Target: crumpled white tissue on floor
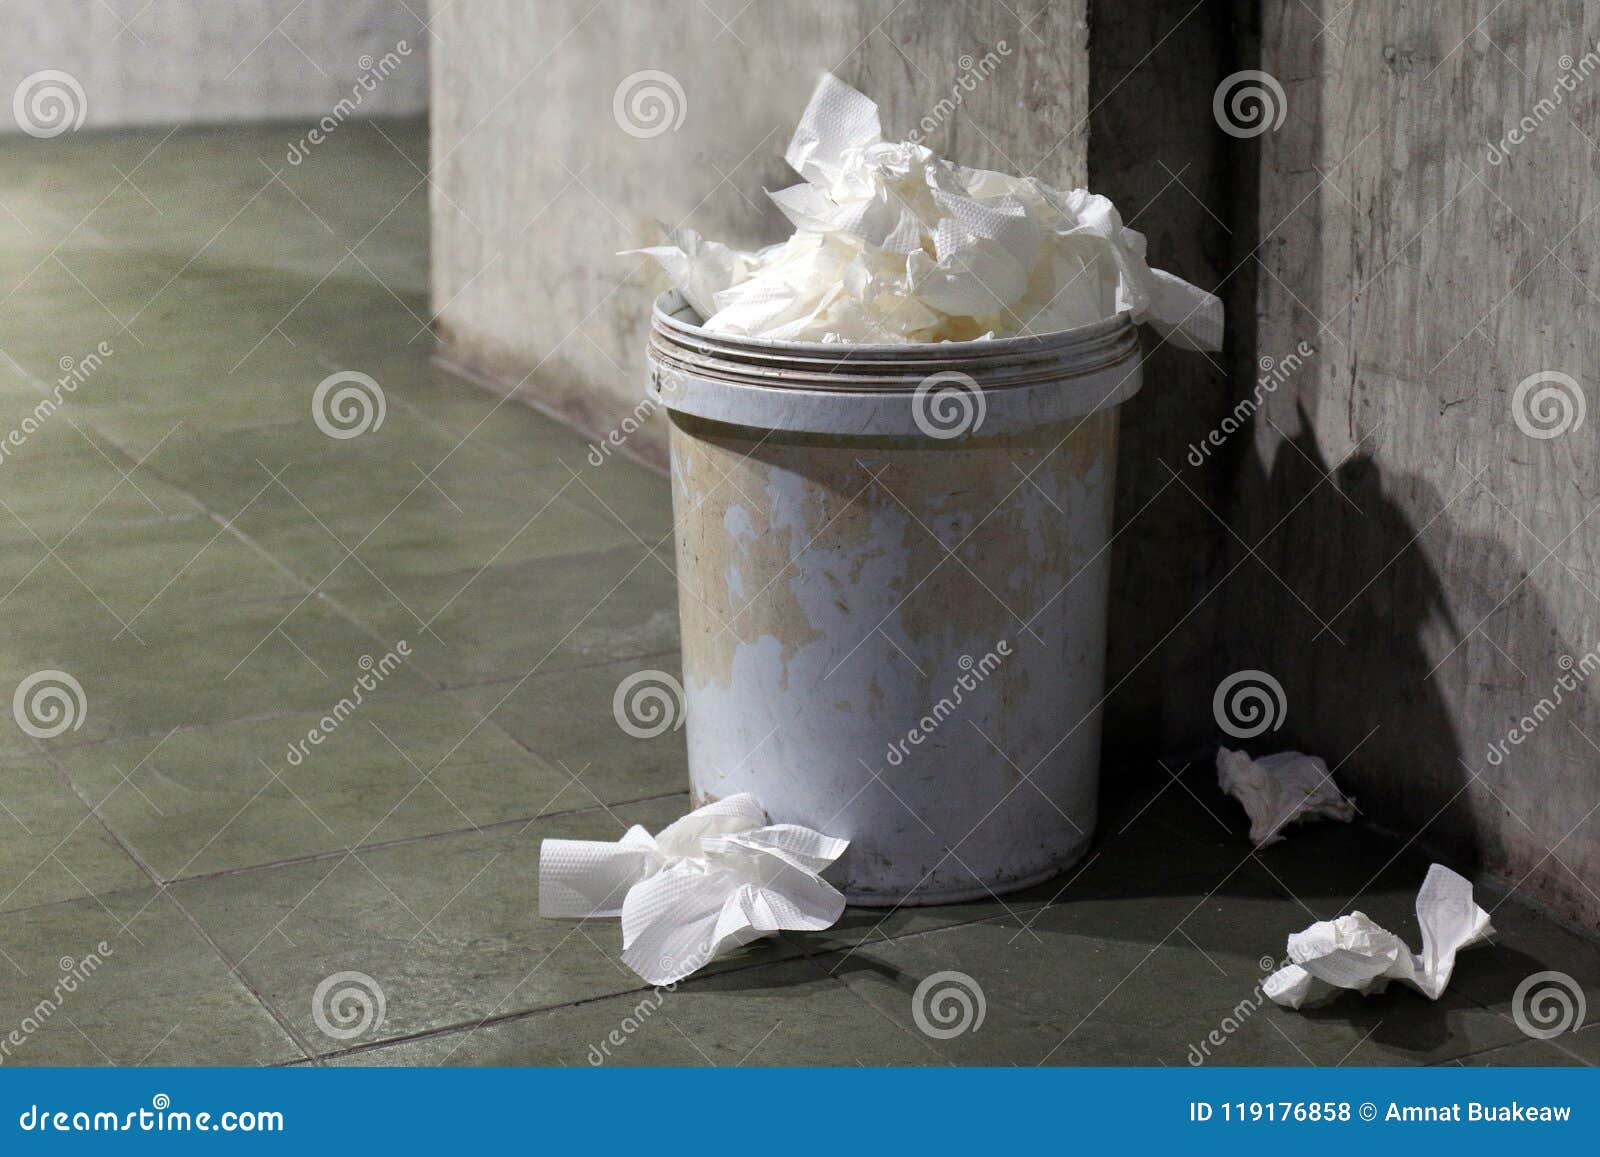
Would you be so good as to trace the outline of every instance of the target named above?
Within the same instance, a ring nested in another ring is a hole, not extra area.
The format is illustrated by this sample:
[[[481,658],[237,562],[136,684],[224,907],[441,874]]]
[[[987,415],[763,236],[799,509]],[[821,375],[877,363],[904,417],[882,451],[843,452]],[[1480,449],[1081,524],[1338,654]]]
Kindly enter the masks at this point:
[[[1292,963],[1268,976],[1261,989],[1275,1003],[1294,1009],[1323,1002],[1350,988],[1365,994],[1380,992],[1394,979],[1410,985],[1436,1001],[1449,983],[1458,951],[1484,942],[1493,931],[1488,913],[1474,903],[1471,881],[1436,863],[1429,870],[1416,901],[1416,913],[1423,937],[1422,953],[1413,955],[1405,943],[1358,911],[1331,921],[1319,922],[1288,937],[1288,955]]]
[[[847,849],[849,843],[794,824],[767,825],[766,814],[754,796],[743,792],[706,805],[677,820],[654,837],[636,824],[618,842],[545,839],[540,855],[539,910],[544,917],[621,917],[625,963],[652,985],[672,984],[698,970],[719,954],[780,930],[822,930],[835,924],[844,908],[844,897],[819,875]]]
[[[1334,782],[1324,760],[1298,752],[1285,752],[1254,759],[1243,752],[1223,748],[1219,748],[1216,759],[1219,787],[1242,804],[1251,821],[1250,837],[1259,849],[1283,839],[1283,829],[1292,823],[1321,818],[1350,822],[1355,814],[1354,802],[1342,794]]]
[[[1082,189],[1062,193],[1036,180],[954,165],[914,142],[884,142],[876,103],[828,73],[823,75],[784,155],[805,183],[768,194],[798,230],[787,242],[749,253],[704,240],[688,228],[674,231],[664,245],[629,252],[654,256],[711,331],[781,340],[843,342],[923,342],[1048,333],[1090,324],[1126,310],[1183,348],[1220,350],[1224,314],[1219,298],[1146,264],[1146,237],[1125,226],[1111,201]]]

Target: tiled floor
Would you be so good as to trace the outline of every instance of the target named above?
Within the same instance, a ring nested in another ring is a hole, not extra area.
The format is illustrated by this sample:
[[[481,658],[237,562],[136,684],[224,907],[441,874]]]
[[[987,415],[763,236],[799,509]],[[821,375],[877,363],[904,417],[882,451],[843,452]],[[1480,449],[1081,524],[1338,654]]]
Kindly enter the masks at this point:
[[[1433,1005],[1404,990],[1303,1015],[1253,1006],[1263,958],[1281,950],[1285,934],[1351,903],[1415,936],[1409,903],[1426,865],[1415,852],[1357,828],[1323,826],[1252,857],[1237,813],[1198,766],[1175,781],[1154,768],[1111,775],[1100,843],[1080,871],[1004,902],[848,915],[835,930],[765,942],[667,993],[652,993],[620,964],[616,924],[541,921],[533,899],[537,850],[543,836],[615,838],[629,821],[656,827],[686,810],[681,732],[637,741],[614,726],[611,695],[625,673],[675,662],[676,630],[670,543],[665,482],[623,461],[589,467],[582,440],[518,405],[497,403],[429,365],[423,126],[349,124],[297,168],[278,163],[290,129],[9,138],[0,156],[0,427],[0,672],[6,695],[36,671],[68,672],[83,688],[69,729],[0,727],[0,1061],[25,1064],[810,1063],[1592,1063],[1600,1060],[1600,1027],[1545,1042],[1524,1036],[1509,1015],[1516,982],[1541,968],[1577,975],[1600,1010],[1597,947],[1495,896],[1498,944],[1465,956],[1449,996]],[[326,436],[312,420],[312,390],[340,369],[371,374],[386,399],[383,424],[348,440]],[[946,1039],[919,1030],[911,995],[925,976],[954,969],[983,990],[982,1025]],[[346,1028],[317,996],[355,983],[381,990],[382,1016]],[[349,717],[324,718],[364,677],[372,686]],[[57,409],[35,409],[69,371],[81,379]]]

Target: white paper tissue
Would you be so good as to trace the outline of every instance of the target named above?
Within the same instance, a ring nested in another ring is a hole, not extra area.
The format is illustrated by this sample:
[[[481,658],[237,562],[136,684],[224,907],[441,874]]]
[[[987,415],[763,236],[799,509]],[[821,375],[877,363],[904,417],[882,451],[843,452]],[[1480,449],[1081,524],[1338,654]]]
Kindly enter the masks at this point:
[[[1061,193],[1036,180],[954,165],[914,142],[884,142],[876,103],[828,73],[823,75],[784,154],[805,183],[768,194],[798,230],[787,242],[748,254],[676,229],[664,245],[629,252],[653,255],[712,331],[782,340],[842,342],[922,342],[1050,333],[1102,320],[1125,310],[1184,348],[1220,350],[1224,316],[1219,298],[1146,264],[1146,237],[1124,225],[1111,201],[1081,189]]]
[[[1318,922],[1288,938],[1289,965],[1269,975],[1261,990],[1276,1003],[1294,1009],[1323,1002],[1347,988],[1366,994],[1381,992],[1392,979],[1411,985],[1430,999],[1437,1000],[1451,980],[1457,952],[1485,941],[1493,931],[1488,913],[1474,902],[1471,882],[1440,864],[1431,865],[1416,900],[1416,913],[1423,940],[1422,952],[1414,955],[1399,937],[1385,930],[1358,911],[1331,921]]]
[[[1290,751],[1255,759],[1242,752],[1220,747],[1216,759],[1219,787],[1243,805],[1251,822],[1250,837],[1259,849],[1283,839],[1283,829],[1293,823],[1322,818],[1351,822],[1355,813],[1354,802],[1343,795],[1333,781],[1324,759]]]
[[[672,984],[698,970],[719,954],[780,930],[822,930],[835,924],[844,908],[844,897],[819,875],[847,849],[849,843],[793,824],[771,825],[754,795],[742,793],[702,806],[652,836],[641,826],[633,826],[618,842],[548,839],[542,842],[539,884],[539,913],[546,917],[621,917],[625,963],[652,985]]]

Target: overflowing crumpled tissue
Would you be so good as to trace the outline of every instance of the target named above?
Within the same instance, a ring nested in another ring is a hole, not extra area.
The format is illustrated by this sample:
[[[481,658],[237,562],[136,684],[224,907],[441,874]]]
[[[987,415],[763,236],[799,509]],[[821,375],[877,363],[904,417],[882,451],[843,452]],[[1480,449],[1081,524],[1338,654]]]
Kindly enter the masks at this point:
[[[845,907],[843,895],[819,875],[845,852],[849,843],[794,824],[768,825],[765,812],[754,796],[744,792],[707,804],[672,823],[654,837],[636,824],[618,842],[544,839],[540,854],[539,907],[541,917],[621,917],[625,963],[651,985],[671,985],[711,962],[718,955],[780,930],[822,930],[836,923]]]
[[[704,238],[687,229],[673,230],[664,245],[626,252],[654,256],[710,331],[778,340],[865,343],[939,342],[1049,333],[1091,324],[1125,311],[1185,349],[1221,349],[1224,313],[1219,298],[1146,264],[1146,237],[1124,225],[1113,203],[1084,189],[1060,192],[1037,180],[964,167],[940,159],[918,143],[884,141],[876,103],[830,74],[823,75],[786,150],[785,158],[805,183],[768,194],[797,229],[789,241],[748,253]]]
[[[1330,921],[1318,922],[1288,937],[1287,952],[1291,963],[1271,974],[1262,985],[1263,993],[1277,1004],[1294,1009],[1325,1003],[1347,989],[1369,994],[1383,991],[1392,980],[1402,981],[1434,1001],[1442,995],[1452,975],[1458,952],[1483,942],[1493,933],[1489,914],[1474,902],[1471,881],[1436,863],[1429,870],[1416,900],[1416,915],[1424,939],[1421,954],[1413,954],[1400,938],[1357,911]]]
[[[1216,759],[1219,787],[1243,806],[1250,820],[1250,838],[1259,849],[1283,840],[1283,829],[1291,824],[1321,818],[1350,822],[1355,814],[1354,802],[1338,789],[1323,758],[1292,751],[1252,759],[1248,754],[1219,747]]]

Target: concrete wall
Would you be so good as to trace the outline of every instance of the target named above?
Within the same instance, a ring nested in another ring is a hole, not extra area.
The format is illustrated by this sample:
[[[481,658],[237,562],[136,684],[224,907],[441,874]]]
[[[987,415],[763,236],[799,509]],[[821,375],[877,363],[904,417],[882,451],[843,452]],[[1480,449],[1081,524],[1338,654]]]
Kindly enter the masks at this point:
[[[1223,635],[1227,666],[1265,669],[1283,682],[1289,711],[1278,739],[1327,756],[1369,817],[1459,855],[1476,852],[1482,868],[1594,927],[1600,915],[1600,696],[1583,687],[1554,693],[1570,662],[1592,669],[1600,639],[1600,414],[1554,437],[1536,438],[1521,429],[1518,384],[1541,371],[1569,374],[1591,407],[1600,401],[1600,237],[1595,163],[1600,136],[1600,59],[1594,58],[1600,3],[1492,2],[1416,6],[1397,0],[1271,0],[1263,5],[1261,67],[1281,81],[1288,104],[1283,127],[1260,138],[1260,205],[1251,240],[1262,266],[1255,357],[1282,359],[1303,339],[1317,348],[1305,369],[1273,394],[1227,465],[1234,531]],[[1533,127],[1497,161],[1489,153],[1524,116]],[[1591,73],[1565,89],[1573,65]],[[1532,735],[1507,744],[1512,726]]]
[[[402,64],[361,94],[359,115],[403,115],[426,108],[428,33],[415,0],[255,0],[243,4],[186,0],[9,0],[0,13],[0,132],[18,131],[12,111],[12,96],[25,79],[47,69],[66,73],[79,84],[85,129],[138,124],[317,118],[346,97],[375,63],[393,51]],[[401,40],[410,48],[409,56],[396,49]]]
[[[1042,178],[1068,187],[1085,181],[1088,92],[1084,0],[1052,3],[1025,25],[1003,5],[874,2],[832,5],[786,0],[745,7],[676,0],[647,6],[619,1],[545,0],[537,5],[486,0],[469,4],[433,4],[441,43],[433,50],[433,289],[439,334],[449,356],[597,434],[615,428],[640,400],[649,305],[665,283],[651,261],[610,256],[619,250],[657,242],[661,224],[686,224],[707,236],[753,245],[778,240],[791,230],[761,192],[797,180],[781,159],[789,134],[820,71],[831,70],[878,99],[888,134],[907,136],[962,76],[964,56],[980,57],[1003,40],[1011,54],[926,143],[943,154],[982,167],[1012,168],[1008,155],[1039,163]],[[668,73],[683,90],[681,126],[646,139],[628,135],[613,115],[614,96],[625,78],[646,69]],[[665,452],[664,425],[659,420],[629,443],[630,450],[659,463]]]

